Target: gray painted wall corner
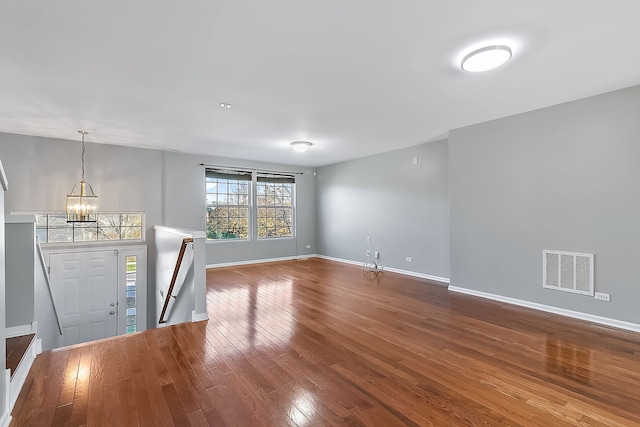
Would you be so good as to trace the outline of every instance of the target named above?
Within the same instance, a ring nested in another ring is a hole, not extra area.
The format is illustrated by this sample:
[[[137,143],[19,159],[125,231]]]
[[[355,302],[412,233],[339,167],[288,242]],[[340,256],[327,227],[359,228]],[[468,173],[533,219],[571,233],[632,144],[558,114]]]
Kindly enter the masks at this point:
[[[355,261],[367,261],[366,251],[380,251],[379,261],[383,266],[445,278],[449,278],[449,209],[448,186],[448,145],[446,139],[412,147],[323,167],[317,170],[317,224],[318,253],[325,256]]]

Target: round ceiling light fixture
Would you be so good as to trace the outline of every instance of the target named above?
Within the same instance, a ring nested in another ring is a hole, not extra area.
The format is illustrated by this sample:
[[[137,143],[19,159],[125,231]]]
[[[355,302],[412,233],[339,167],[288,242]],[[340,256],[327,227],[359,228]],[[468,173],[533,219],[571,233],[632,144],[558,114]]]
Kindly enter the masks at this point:
[[[290,144],[294,149],[295,151],[300,152],[305,152],[309,150],[313,144],[311,142],[305,141],[295,141],[290,143]]]
[[[509,61],[512,56],[512,52],[510,47],[503,45],[491,45],[475,50],[466,55],[462,60],[461,67],[464,71],[471,72],[478,72],[487,71],[498,67]]]

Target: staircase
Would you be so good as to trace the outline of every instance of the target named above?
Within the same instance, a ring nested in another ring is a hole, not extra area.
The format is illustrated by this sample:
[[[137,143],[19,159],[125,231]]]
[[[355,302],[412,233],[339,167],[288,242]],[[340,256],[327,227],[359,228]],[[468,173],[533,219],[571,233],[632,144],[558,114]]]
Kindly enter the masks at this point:
[[[37,354],[36,343],[36,333],[29,333],[29,334],[10,337],[6,338],[6,377],[8,385],[10,408],[12,408],[25,381],[29,371]]]

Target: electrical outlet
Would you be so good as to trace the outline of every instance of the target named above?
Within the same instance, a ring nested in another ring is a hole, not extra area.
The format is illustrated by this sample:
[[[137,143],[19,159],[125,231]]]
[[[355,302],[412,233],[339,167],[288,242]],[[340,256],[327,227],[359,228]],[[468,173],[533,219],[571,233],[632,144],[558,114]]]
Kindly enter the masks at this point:
[[[596,292],[594,296],[595,296],[595,299],[605,301],[610,301],[610,295],[606,293],[604,293]]]
[[[406,258],[406,262],[412,262],[412,257],[407,256]]]
[[[365,254],[366,254],[367,257],[370,257],[371,256],[371,252],[370,250],[366,250]]]
[[[379,259],[380,256],[379,251],[375,251],[374,253],[374,257],[375,259]]]
[[[310,243],[309,245],[308,243],[306,246],[307,249],[310,249],[311,247]]]

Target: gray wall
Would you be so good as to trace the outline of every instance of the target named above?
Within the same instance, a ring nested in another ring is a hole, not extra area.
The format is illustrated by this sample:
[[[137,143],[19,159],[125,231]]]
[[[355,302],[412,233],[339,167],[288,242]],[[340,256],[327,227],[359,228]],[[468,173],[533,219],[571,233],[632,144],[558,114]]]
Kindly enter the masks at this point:
[[[640,115],[640,86],[451,131],[449,142],[451,213],[451,285],[640,324],[640,278],[636,269],[640,258]],[[542,249],[595,253],[595,291],[611,293],[611,302],[597,301],[590,297],[542,288]]]
[[[31,326],[31,322],[35,319],[34,315],[35,297],[35,270],[36,262],[34,249],[35,245],[35,222],[14,222],[5,224],[5,246],[6,250],[5,261],[6,286],[5,291],[6,311],[5,315],[6,327]]]
[[[315,253],[315,194],[316,188],[312,170],[299,167],[216,157],[211,157],[167,152],[163,154],[163,225],[205,231],[205,198],[204,167],[201,163],[249,168],[259,168],[280,171],[303,172],[296,176],[296,239],[274,239],[258,241],[233,241],[207,242],[206,261],[208,265],[296,256]],[[307,250],[306,245],[312,247]]]
[[[354,261],[364,262],[366,249],[380,252],[380,262],[383,266],[443,278],[449,277],[448,150],[447,141],[443,140],[323,167],[317,170],[317,200],[318,212],[317,233],[319,254]],[[414,165],[413,158],[418,156],[418,163]],[[412,257],[412,263],[405,260],[407,256]],[[371,241],[367,244],[367,235]]]
[[[86,143],[85,176],[99,198],[101,211],[141,211],[145,213],[148,248],[148,281],[150,289],[148,295],[148,324],[155,324],[153,285],[155,281],[155,251],[153,245],[153,225],[161,222],[161,209],[162,151],[139,149],[103,144]],[[5,196],[5,213],[16,211],[44,212],[65,210],[66,197],[75,182],[81,179],[81,141],[73,141],[0,133],[0,157],[3,161],[8,179],[11,185]]]

